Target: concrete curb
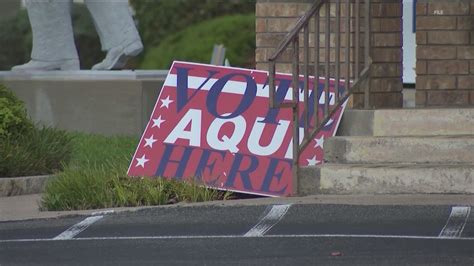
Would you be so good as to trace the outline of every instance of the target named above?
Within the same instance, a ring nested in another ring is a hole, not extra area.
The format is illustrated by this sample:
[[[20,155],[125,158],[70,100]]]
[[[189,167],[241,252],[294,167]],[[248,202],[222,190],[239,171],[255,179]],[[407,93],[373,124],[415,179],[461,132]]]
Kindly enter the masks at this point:
[[[0,178],[0,197],[6,197],[22,195],[34,194],[38,194],[43,192],[45,187],[48,180],[55,176],[53,175],[45,175],[41,176],[36,176],[18,177]]]

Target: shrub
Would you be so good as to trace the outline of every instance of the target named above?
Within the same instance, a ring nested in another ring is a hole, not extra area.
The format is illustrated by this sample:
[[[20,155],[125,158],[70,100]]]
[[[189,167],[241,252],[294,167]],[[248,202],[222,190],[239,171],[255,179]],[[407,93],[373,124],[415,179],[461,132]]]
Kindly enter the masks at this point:
[[[0,141],[0,177],[7,177],[37,175],[52,174],[62,169],[64,164],[68,163],[71,157],[71,137],[64,131],[51,128],[33,128],[20,135],[11,135],[6,137]]]
[[[252,15],[237,15],[231,16],[221,17],[206,21],[169,36],[156,48],[149,49],[141,66],[146,69],[168,69],[174,60],[180,60],[205,63],[209,63],[211,57],[214,44],[223,44],[226,48],[226,56],[230,61],[233,66],[247,67],[250,68],[254,67],[255,35],[255,17]]]
[[[246,14],[255,12],[255,0],[227,0],[223,1],[209,0],[131,0],[131,3],[136,13],[136,18],[138,21],[140,32],[145,44],[145,49],[156,46],[169,35],[173,34],[197,23],[217,17],[234,14]]]
[[[31,121],[28,119],[26,110],[23,104],[23,102],[16,98],[14,94],[4,86],[0,84],[0,139],[10,136],[15,135],[21,134],[31,129],[32,125]]]
[[[64,131],[51,128],[36,128],[28,117],[22,101],[16,98],[13,93],[4,86],[0,85],[0,177],[35,175],[50,174],[61,169],[63,164],[69,161],[71,153],[71,137]]]
[[[25,63],[25,62],[29,61],[31,51],[32,43],[31,30],[26,10],[21,10],[16,16],[0,21],[0,70],[10,70],[13,66]]]

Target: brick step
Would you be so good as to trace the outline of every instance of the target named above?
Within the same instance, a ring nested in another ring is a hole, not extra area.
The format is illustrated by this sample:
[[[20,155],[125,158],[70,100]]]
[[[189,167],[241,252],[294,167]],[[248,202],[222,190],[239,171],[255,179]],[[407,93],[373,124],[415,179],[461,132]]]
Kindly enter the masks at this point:
[[[474,165],[470,164],[460,165],[446,165],[432,164],[428,165],[404,164],[380,164],[376,165],[352,164],[332,164],[328,163],[317,167],[304,167],[300,169],[299,178],[299,189],[298,193],[301,195],[318,194],[384,194],[441,193],[474,194]]]
[[[396,137],[377,137],[355,136],[353,137],[338,137],[328,138],[324,143],[324,157],[326,162],[333,163],[430,163],[453,164],[474,163],[474,136],[450,136]]]
[[[339,136],[431,136],[464,135],[474,135],[474,108],[450,108],[448,109],[407,109],[373,110],[346,110],[343,116],[338,133]]]

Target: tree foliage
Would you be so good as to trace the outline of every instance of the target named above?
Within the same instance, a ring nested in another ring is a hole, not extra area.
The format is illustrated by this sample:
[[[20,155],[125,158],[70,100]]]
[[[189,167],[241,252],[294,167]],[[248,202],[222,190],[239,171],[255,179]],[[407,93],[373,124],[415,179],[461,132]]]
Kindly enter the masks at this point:
[[[221,16],[235,14],[246,14],[255,12],[255,0],[130,0],[135,11],[140,31],[145,44],[149,47],[155,47],[168,35],[175,33],[187,27],[209,19]]]
[[[23,104],[20,100],[16,98],[14,94],[4,86],[0,84],[0,141],[6,137],[14,135],[19,135],[32,128],[32,122],[28,119],[26,110]]]
[[[149,49],[140,68],[149,69],[168,69],[173,61],[177,60],[204,63],[209,63],[212,53],[214,44],[223,44],[226,48],[226,58],[229,59],[232,66],[246,67],[250,68],[254,67],[255,35],[255,19],[254,15],[236,15],[232,16],[226,16],[213,19],[192,26],[169,36],[161,42],[159,46]]]

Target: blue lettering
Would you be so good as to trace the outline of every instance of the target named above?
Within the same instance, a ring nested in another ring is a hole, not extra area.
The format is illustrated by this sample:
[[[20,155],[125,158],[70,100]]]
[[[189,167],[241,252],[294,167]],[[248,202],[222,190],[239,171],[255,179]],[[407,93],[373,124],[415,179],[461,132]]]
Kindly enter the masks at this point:
[[[258,166],[258,161],[257,157],[253,156],[248,156],[240,154],[237,153],[232,164],[225,186],[230,187],[235,187],[234,183],[237,177],[237,174],[240,174],[240,177],[242,181],[244,188],[248,190],[253,190],[250,179],[250,173],[256,170]],[[248,157],[251,161],[250,166],[246,169],[240,169],[241,164],[244,157]]]
[[[195,172],[195,176],[198,177],[202,178],[203,175],[206,168],[209,169],[210,175],[213,172],[217,159],[215,159],[211,162],[209,162],[210,154],[215,153],[221,155],[223,161],[226,153],[225,151],[219,151],[203,149],[203,153],[202,154],[196,170]],[[215,178],[215,180],[219,179],[220,175]]]
[[[268,167],[261,189],[261,191],[266,192],[274,192],[280,194],[284,192],[287,188],[288,187],[287,185],[280,190],[278,191],[270,191],[270,186],[273,179],[276,178],[278,182],[280,182],[285,169],[281,169],[281,171],[277,172],[277,166],[278,166],[280,162],[285,163],[289,165],[290,172],[291,171],[292,165],[292,160],[282,160],[274,158],[272,158]]]
[[[249,75],[238,73],[231,73],[221,78],[215,83],[214,83],[209,92],[206,103],[208,111],[213,115],[218,118],[225,119],[231,119],[236,117],[240,115],[248,109],[253,102],[257,92],[257,87],[256,83],[253,78]],[[228,81],[232,78],[237,76],[241,76],[245,78],[247,84],[245,92],[243,96],[242,100],[236,110],[228,115],[222,115],[218,114],[217,110],[217,106],[218,98],[224,87]]]
[[[156,172],[156,176],[159,176],[164,177],[164,174],[167,167],[170,163],[175,163],[179,166],[178,167],[174,176],[172,176],[180,180],[183,176],[187,165],[191,154],[194,149],[193,147],[184,147],[184,150],[182,156],[177,160],[171,160],[171,156],[176,147],[180,147],[175,145],[167,144],[163,144],[165,145],[165,149],[162,157],[161,158],[159,166]]]
[[[281,103],[283,102],[288,91],[292,81],[288,79],[275,79],[280,82],[279,83],[278,88],[276,92],[275,99],[277,103]],[[277,117],[280,110],[280,108],[270,108],[266,115],[264,120],[258,122],[263,123],[265,123],[279,125],[279,124],[276,120]]]
[[[216,71],[208,70],[208,75],[206,79],[194,92],[189,98],[188,95],[188,82],[189,72],[190,68],[183,68],[177,67],[177,112],[179,113],[184,107],[197,93],[214,75],[218,73],[218,71]]]

